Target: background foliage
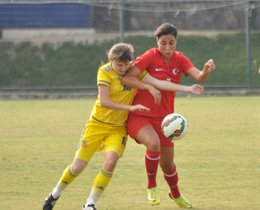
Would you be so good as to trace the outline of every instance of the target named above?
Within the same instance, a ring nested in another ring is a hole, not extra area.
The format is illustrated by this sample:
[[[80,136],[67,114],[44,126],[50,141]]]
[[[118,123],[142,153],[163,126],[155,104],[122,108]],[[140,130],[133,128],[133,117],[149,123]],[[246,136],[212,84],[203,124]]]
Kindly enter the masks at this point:
[[[34,45],[30,42],[24,42],[17,44],[10,42],[0,42],[0,87],[79,87],[96,86],[96,77],[97,71],[103,60],[104,64],[108,61],[106,53],[112,45],[119,42],[118,38],[100,43],[84,43],[65,42],[60,46],[56,47],[50,43],[45,43],[40,47]],[[198,69],[203,69],[204,64],[207,60],[212,58],[216,65],[216,69],[204,84],[205,86],[232,85],[238,85],[242,86],[247,84],[247,75],[245,43],[245,33],[237,33],[235,34],[220,34],[213,38],[195,35],[185,36],[179,36],[178,41],[177,50],[188,56]],[[136,56],[140,55],[150,48],[157,47],[155,37],[143,36],[128,36],[124,42],[131,43],[134,47]],[[254,53],[252,65],[252,83],[255,85],[260,84],[258,73],[258,63],[260,63],[260,54]],[[252,51],[257,52],[259,47],[260,33],[252,33]],[[193,84],[194,82],[192,78],[187,77],[182,79],[181,84]]]

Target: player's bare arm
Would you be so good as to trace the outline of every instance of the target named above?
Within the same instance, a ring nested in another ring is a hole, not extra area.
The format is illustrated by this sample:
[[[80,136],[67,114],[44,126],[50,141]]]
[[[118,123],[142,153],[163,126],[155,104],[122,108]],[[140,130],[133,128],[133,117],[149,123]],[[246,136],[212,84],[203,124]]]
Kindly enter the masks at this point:
[[[133,106],[132,105],[120,104],[115,102],[109,98],[109,86],[103,85],[98,85],[99,94],[100,98],[100,101],[101,107],[107,108],[115,110],[130,111],[137,111],[135,110],[144,111],[149,111],[150,109],[140,104]]]
[[[121,81],[123,85],[133,88],[143,90],[148,90],[150,94],[154,97],[155,101],[156,104],[160,104],[161,98],[161,92],[158,90],[153,86],[149,84],[142,82],[138,79],[138,77],[141,73],[141,72],[136,66],[132,66],[123,77]]]
[[[206,81],[206,80],[211,72],[215,70],[215,65],[212,59],[211,59],[205,63],[204,66],[203,70],[201,71],[194,67],[189,69],[187,72],[189,75],[197,81],[199,82],[203,82]]]
[[[196,95],[200,95],[204,93],[204,87],[200,85],[196,84],[191,86],[186,86],[177,84],[169,81],[163,80],[161,80],[157,79],[150,75],[148,75],[144,80],[143,82],[147,83],[154,86],[155,87],[161,90],[176,92],[184,92],[191,93]]]

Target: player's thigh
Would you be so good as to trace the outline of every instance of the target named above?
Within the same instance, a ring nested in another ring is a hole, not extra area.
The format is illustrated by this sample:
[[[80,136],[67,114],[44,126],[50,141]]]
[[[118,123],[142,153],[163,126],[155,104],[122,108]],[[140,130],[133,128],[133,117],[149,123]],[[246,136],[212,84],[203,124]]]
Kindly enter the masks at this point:
[[[147,148],[148,150],[156,152],[157,151],[159,151],[160,145],[159,139],[157,134],[153,128],[153,127],[150,121],[146,118],[138,115],[130,114],[128,120],[127,125],[127,129],[128,133],[132,138],[136,140],[137,144],[138,143],[144,144]]]
[[[158,152],[160,149],[160,141],[158,136],[154,129],[151,125],[147,125],[143,127],[139,130],[139,131],[136,138],[138,142],[142,143],[143,144],[147,147],[147,149],[153,152]]]
[[[76,154],[76,157],[84,161],[85,161],[89,162],[95,152],[99,150],[102,144],[102,142],[108,132],[106,127],[101,127],[103,126],[99,124],[101,123],[97,123],[89,121],[86,126],[81,136]]]
[[[103,141],[104,152],[105,154],[110,151],[112,151],[118,154],[119,157],[122,157],[123,153],[125,149],[128,137],[126,130],[126,128],[122,126],[118,126],[120,127],[111,127],[111,128],[107,134],[107,135]]]

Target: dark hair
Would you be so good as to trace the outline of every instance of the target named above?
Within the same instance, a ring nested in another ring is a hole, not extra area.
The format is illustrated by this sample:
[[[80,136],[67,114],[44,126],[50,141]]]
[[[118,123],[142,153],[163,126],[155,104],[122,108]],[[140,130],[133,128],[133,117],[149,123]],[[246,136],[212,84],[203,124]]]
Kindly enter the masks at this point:
[[[108,58],[112,60],[127,62],[127,61],[131,61],[133,57],[134,50],[132,45],[130,44],[122,43],[118,43],[120,44],[114,44],[116,45],[112,46],[108,53]]]
[[[159,38],[164,35],[167,35],[172,34],[176,39],[177,37],[177,29],[173,24],[167,23],[165,23],[163,24],[157,28],[156,33],[155,31],[155,35],[158,39]]]

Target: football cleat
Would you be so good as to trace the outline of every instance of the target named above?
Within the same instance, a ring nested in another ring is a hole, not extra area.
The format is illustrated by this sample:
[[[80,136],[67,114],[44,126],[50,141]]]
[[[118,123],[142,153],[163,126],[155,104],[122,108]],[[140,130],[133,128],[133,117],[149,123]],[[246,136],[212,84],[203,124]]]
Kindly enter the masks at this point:
[[[82,209],[85,210],[97,210],[94,205],[95,204],[93,204],[86,206],[84,204]]]
[[[179,198],[174,198],[169,191],[169,196],[172,200],[176,202],[177,205],[181,208],[192,208],[192,206],[186,198],[181,195]]]
[[[159,205],[160,203],[160,198],[158,194],[157,187],[155,187],[147,190],[148,192],[148,199],[149,203],[153,206],[155,205]]]
[[[43,207],[43,210],[52,210],[55,204],[59,197],[55,199],[52,195],[51,193],[45,200]]]

